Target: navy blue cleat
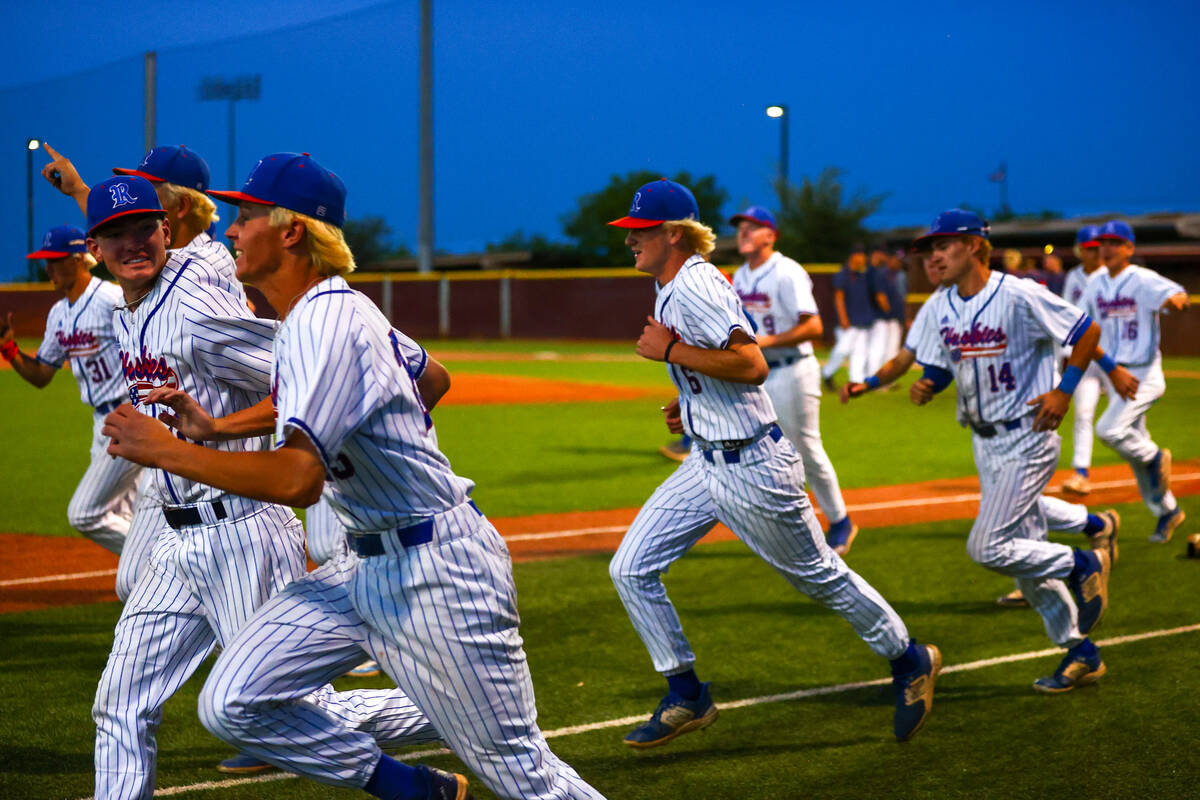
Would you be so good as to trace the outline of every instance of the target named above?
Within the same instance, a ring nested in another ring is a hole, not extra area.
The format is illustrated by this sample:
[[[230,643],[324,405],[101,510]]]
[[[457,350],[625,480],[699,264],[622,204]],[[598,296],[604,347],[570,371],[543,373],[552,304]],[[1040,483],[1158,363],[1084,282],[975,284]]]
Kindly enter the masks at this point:
[[[833,550],[843,557],[847,556],[854,540],[859,532],[859,528],[847,516],[837,523],[832,524],[827,534],[827,542]]]
[[[451,773],[424,765],[418,765],[414,768],[419,772],[424,773],[430,788],[427,800],[474,800],[473,796],[468,790],[468,779],[461,774]]]
[[[718,718],[718,709],[711,699],[709,691],[710,683],[702,683],[699,697],[694,701],[689,701],[674,692],[668,692],[648,721],[631,731],[624,739],[626,746],[641,749],[659,746],[685,733],[702,729],[712,724]]]
[[[1076,553],[1080,555],[1087,564],[1086,568],[1073,570],[1067,582],[1076,602],[1078,610],[1078,627],[1080,632],[1085,635],[1089,634],[1099,623],[1108,606],[1108,587],[1111,565],[1108,552],[1102,549],[1089,551],[1076,549]]]
[[[217,766],[218,771],[226,774],[247,775],[260,774],[278,769],[269,763],[245,754],[240,754],[222,761]]]
[[[1094,684],[1106,673],[1107,669],[1097,650],[1088,656],[1075,652],[1074,647],[1066,655],[1053,675],[1037,679],[1032,686],[1036,691],[1049,694],[1064,693],[1076,687]]]
[[[898,741],[908,741],[920,730],[931,712],[935,682],[942,666],[942,655],[936,646],[929,644],[917,646],[916,650],[919,663],[919,667],[915,671],[892,677],[896,698],[896,708],[894,718],[894,732]]]
[[[1157,522],[1155,532],[1148,538],[1151,543],[1165,543],[1169,542],[1174,532],[1182,523],[1187,518],[1182,509],[1178,507],[1172,511],[1160,516]]]

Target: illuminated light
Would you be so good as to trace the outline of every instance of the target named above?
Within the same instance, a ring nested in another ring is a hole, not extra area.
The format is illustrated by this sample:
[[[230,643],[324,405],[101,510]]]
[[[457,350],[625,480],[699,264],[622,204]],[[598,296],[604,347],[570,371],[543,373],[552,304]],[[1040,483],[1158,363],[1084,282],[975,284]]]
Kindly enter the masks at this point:
[[[785,111],[784,107],[776,105],[767,107],[766,112],[769,117],[774,118],[782,117],[784,115]]]
[[[1054,247],[1050,244],[1046,244],[1043,249],[1044,253],[1048,255],[1054,253]]]
[[[39,149],[41,144],[38,139],[28,139],[27,142],[27,147],[30,151]]]

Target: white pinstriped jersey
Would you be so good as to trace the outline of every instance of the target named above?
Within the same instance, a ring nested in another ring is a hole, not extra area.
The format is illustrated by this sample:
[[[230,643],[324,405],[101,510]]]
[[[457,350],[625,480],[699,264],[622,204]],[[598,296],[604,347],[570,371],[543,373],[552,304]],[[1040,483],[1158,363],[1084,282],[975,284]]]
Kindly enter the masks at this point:
[[[1082,265],[1078,265],[1065,274],[1062,296],[1071,304],[1083,310],[1083,294],[1087,283],[1096,276],[1102,273],[1107,273],[1107,269],[1101,265],[1097,270],[1090,274],[1084,272]]]
[[[448,460],[438,449],[433,424],[421,400],[406,354],[416,353],[421,347],[393,329],[371,299],[352,289],[342,277],[330,277],[310,289],[290,311],[281,326],[274,347],[273,399],[276,407],[276,447],[281,446],[293,431],[301,431],[315,444],[327,471],[330,503],[342,524],[350,531],[376,531],[401,527],[466,503],[474,483],[453,473]]]
[[[183,390],[216,418],[256,404],[268,394],[270,385],[271,345],[277,323],[254,317],[247,307],[239,283],[219,274],[210,263],[172,250],[156,284],[132,312],[119,306],[113,321],[121,347],[121,363],[131,403],[150,416],[157,416],[158,407],[141,404],[142,398],[154,387],[169,386]],[[176,505],[210,501],[223,495],[221,491],[157,469],[150,489],[163,504]],[[209,447],[235,452],[266,449],[266,436],[204,444]]]
[[[48,314],[44,338],[36,354],[37,361],[59,369],[69,358],[71,370],[80,390],[81,401],[93,408],[123,398],[126,389],[120,367],[119,344],[113,330],[113,308],[123,302],[121,288],[93,276],[82,295],[72,304],[64,297],[55,303]]]
[[[245,291],[241,283],[236,277],[236,263],[228,248],[216,240],[206,232],[201,232],[186,245],[177,249],[182,255],[205,261],[221,276],[229,281],[245,300]]]
[[[1162,306],[1169,297],[1185,291],[1181,285],[1147,268],[1130,264],[1114,277],[1106,270],[1087,283],[1083,298],[1083,309],[1093,316],[1102,329],[1101,348],[1119,364],[1140,366],[1153,362],[1159,355],[1160,330],[1158,317]]]
[[[718,270],[701,256],[693,254],[669,283],[661,287],[656,283],[657,297],[654,317],[674,333],[676,338],[687,344],[708,349],[725,349],[733,330],[740,328],[752,337],[752,326],[731,285]],[[726,381],[710,377],[674,364],[667,364],[668,373],[679,392],[682,420],[688,434],[710,442],[751,438],[777,418],[771,402],[762,386]]]
[[[1053,388],[1058,375],[1054,355],[1054,344],[1073,345],[1087,328],[1088,316],[1038,283],[991,271],[986,286],[965,301],[954,287],[933,296],[927,303],[931,316],[916,351],[917,361],[953,371],[956,382],[959,419],[978,426],[1017,419],[1033,412],[1027,402]]]
[[[746,262],[734,273],[733,284],[746,312],[760,331],[773,335],[797,326],[800,316],[815,315],[819,312],[813,295],[811,278],[799,263],[775,251],[764,264],[753,270]],[[763,354],[769,361],[813,353],[812,341],[805,341],[793,346],[763,348]]]
[[[930,332],[929,327],[932,314],[930,310],[937,295],[946,291],[945,287],[938,287],[922,305],[915,316],[904,341],[904,348],[916,354],[924,337],[929,336],[936,336],[936,327]]]

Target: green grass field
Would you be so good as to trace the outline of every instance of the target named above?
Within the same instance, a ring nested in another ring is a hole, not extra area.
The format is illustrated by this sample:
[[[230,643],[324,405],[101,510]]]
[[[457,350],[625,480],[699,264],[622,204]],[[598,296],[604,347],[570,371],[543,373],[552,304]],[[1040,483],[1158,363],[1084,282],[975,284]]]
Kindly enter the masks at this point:
[[[621,745],[626,726],[552,738],[551,746],[609,798],[1187,798],[1200,792],[1194,740],[1200,727],[1196,663],[1200,631],[1105,646],[1109,674],[1098,686],[1051,698],[1033,693],[1028,684],[1057,665],[1057,654],[953,672],[940,678],[933,717],[914,741],[901,746],[892,741],[890,688],[871,687],[725,709],[713,728],[641,754]],[[435,410],[440,442],[460,472],[478,481],[477,500],[492,515],[637,506],[672,469],[654,450],[668,439],[654,400],[562,405],[448,406]],[[881,678],[888,672],[843,622],[794,591],[738,542],[701,545],[673,568],[666,581],[718,704]],[[0,615],[0,694],[4,699],[0,725],[0,798],[82,798],[92,794],[92,696],[120,609],[115,603]],[[593,556],[516,564],[522,621],[544,731],[650,713],[664,689],[608,581],[606,556]],[[871,529],[858,538],[849,562],[896,606],[915,637],[941,645],[948,666],[1044,650],[1051,647],[1034,612],[1003,610],[991,602],[1012,583],[971,563],[964,552],[966,521]],[[39,394],[7,372],[0,374],[0,399],[10,411],[1,422],[0,530],[65,535],[65,505],[85,462],[89,422],[66,375]],[[969,436],[954,424],[950,397],[921,410],[908,405],[906,392],[881,393],[843,408],[827,396],[823,410],[824,439],[845,486],[866,486],[972,474]],[[1142,507],[1128,504],[1111,605],[1097,641],[1199,624],[1200,562],[1182,558],[1182,534],[1198,527],[1188,522],[1168,547],[1147,544],[1149,517]],[[159,737],[159,788],[218,783],[186,794],[218,798],[346,798],[367,796],[295,779],[233,786],[221,782],[213,764],[232,752],[201,729],[194,711],[202,673],[168,703]],[[502,347],[472,343],[427,343],[454,372],[491,372],[666,388],[661,365],[635,362],[458,360],[450,355]],[[1200,380],[1169,378],[1167,394],[1150,415],[1150,429],[1182,459],[1200,457]],[[518,343],[513,350],[629,354],[631,346]],[[1168,369],[1198,370],[1200,359],[1171,359]],[[1192,520],[1200,522],[1200,497],[1181,501]],[[428,763],[455,769],[456,758],[437,755]],[[1098,443],[1096,463],[1117,463]],[[474,780],[477,796],[492,797]]]

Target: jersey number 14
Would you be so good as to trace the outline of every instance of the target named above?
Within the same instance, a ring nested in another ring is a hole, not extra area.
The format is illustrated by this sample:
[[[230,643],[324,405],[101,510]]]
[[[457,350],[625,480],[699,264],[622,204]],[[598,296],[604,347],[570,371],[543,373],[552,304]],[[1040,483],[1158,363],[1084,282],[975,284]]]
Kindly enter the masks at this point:
[[[998,372],[994,364],[989,364],[987,367],[991,390],[994,394],[1000,391],[1002,386],[1006,391],[1014,391],[1016,382],[1009,362],[1003,362]]]

